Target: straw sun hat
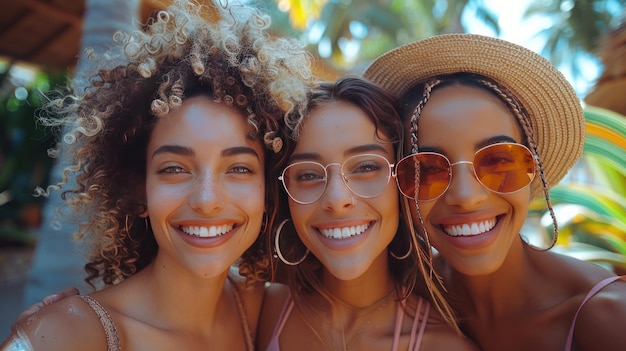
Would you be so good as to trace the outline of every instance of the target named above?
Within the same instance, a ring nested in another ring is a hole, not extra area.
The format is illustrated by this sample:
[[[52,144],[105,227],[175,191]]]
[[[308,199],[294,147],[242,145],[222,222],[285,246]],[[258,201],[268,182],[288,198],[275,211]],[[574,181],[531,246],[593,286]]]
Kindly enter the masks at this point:
[[[579,158],[583,148],[585,133],[585,123],[581,104],[572,87],[558,70],[547,60],[528,49],[500,39],[470,34],[446,34],[429,38],[399,47],[380,56],[369,66],[364,74],[365,78],[375,83],[399,98],[417,84],[425,82],[437,76],[463,72],[474,73],[490,78],[509,90],[518,100],[524,108],[530,119],[539,155],[543,165],[547,182],[550,187],[558,183]],[[530,189],[534,198],[541,196],[544,192],[537,176]]]

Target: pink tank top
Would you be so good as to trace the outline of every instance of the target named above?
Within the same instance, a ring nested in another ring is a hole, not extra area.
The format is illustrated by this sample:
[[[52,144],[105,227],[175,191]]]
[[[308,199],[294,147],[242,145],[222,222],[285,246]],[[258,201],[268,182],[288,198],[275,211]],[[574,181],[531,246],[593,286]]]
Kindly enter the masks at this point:
[[[621,279],[626,281],[626,276],[616,276],[608,278],[601,281],[594,286],[584,298],[575,315],[570,328],[565,348],[565,351],[570,351],[572,346],[573,341],[573,337],[576,320],[579,313],[583,306],[596,294],[605,287],[615,281]]]
[[[408,351],[419,351],[420,347],[427,323],[431,305],[420,297],[415,312],[415,318],[413,322],[410,337]],[[286,300],[271,338],[266,350],[269,351],[280,351],[279,338],[284,326],[294,307],[294,302],[290,294]],[[404,312],[405,300],[398,304],[396,316],[392,351],[397,351],[401,334],[402,322],[405,314]],[[424,315],[422,319],[418,317],[423,310]]]

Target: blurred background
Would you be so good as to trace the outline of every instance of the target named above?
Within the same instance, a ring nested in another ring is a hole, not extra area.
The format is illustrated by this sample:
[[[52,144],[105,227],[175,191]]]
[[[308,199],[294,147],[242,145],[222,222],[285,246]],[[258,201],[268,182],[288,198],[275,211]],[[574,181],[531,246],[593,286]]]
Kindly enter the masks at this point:
[[[321,79],[332,80],[346,73],[360,74],[375,57],[399,45],[441,33],[466,32],[499,37],[527,47],[546,57],[562,71],[575,88],[585,108],[587,135],[583,158],[561,183],[550,192],[560,227],[560,238],[554,250],[601,265],[619,274],[626,274],[626,115],[626,0],[377,0],[250,0],[272,16],[274,33],[295,37],[305,43],[315,59],[315,71]],[[54,145],[54,132],[36,125],[34,117],[42,103],[42,94],[67,85],[75,75],[88,68],[88,61],[79,59],[84,49],[90,47],[99,52],[106,50],[116,30],[131,30],[148,18],[153,11],[166,7],[170,0],[2,0],[0,15],[0,339],[8,334],[10,324],[24,307],[59,289],[75,286],[86,292],[80,247],[71,241],[73,226],[55,215],[60,201],[58,194],[45,200],[33,196],[35,186],[45,186],[59,179],[63,156],[53,161],[46,150]],[[523,235],[537,245],[544,246],[551,241],[552,225],[543,200],[537,200],[531,208]]]

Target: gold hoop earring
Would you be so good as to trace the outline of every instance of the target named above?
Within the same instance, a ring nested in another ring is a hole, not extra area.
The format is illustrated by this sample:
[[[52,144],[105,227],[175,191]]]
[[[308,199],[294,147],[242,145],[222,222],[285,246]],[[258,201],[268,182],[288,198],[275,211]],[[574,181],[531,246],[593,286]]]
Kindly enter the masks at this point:
[[[400,256],[396,255],[391,249],[389,249],[389,253],[394,259],[399,260],[403,260],[409,257],[413,249],[413,244],[410,239],[409,242],[409,248],[407,252],[404,255]]]
[[[276,231],[275,240],[275,250],[277,254],[281,261],[287,265],[294,266],[295,266],[301,263],[305,260],[309,253],[310,252],[308,248],[307,248],[305,253],[303,257],[300,259],[294,262],[288,261],[283,255],[280,249],[279,244],[279,239],[281,231],[284,226],[289,220],[290,219],[286,219],[282,222],[281,222]]]

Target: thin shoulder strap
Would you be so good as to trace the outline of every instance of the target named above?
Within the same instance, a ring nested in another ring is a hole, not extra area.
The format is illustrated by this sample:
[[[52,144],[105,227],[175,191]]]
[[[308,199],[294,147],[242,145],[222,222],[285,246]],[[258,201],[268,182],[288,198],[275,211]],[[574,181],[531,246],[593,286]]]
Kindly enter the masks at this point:
[[[406,300],[402,300],[397,305],[396,321],[395,322],[394,335],[392,347],[392,351],[398,351],[400,337],[402,326],[403,318],[405,313],[404,309],[406,304]]]
[[[86,295],[78,295],[78,297],[82,298],[92,309],[97,315],[104,330],[107,342],[107,351],[121,351],[121,346],[118,332],[114,324],[112,319],[108,313],[103,306],[90,296]]]
[[[570,351],[572,346],[574,330],[577,317],[580,311],[585,304],[596,294],[605,287],[615,281],[621,279],[625,280],[626,276],[615,276],[613,277],[607,278],[601,281],[594,286],[585,297],[581,304],[576,312],[569,331],[567,340],[565,348],[565,351]]]
[[[266,351],[280,351],[279,337],[294,306],[294,302],[290,294],[288,294],[276,324],[273,333],[269,342],[266,348]]]
[[[254,338],[251,332],[245,307],[242,300],[237,286],[234,282],[229,280],[231,283],[233,293],[237,306],[244,334],[246,345],[246,349],[249,351],[254,351]]]
[[[280,335],[289,317],[294,306],[294,301],[289,293],[286,299],[285,304],[282,309],[278,320],[273,333],[272,338],[278,338]]]
[[[413,322],[409,346],[409,350],[419,351],[429,316],[430,308],[430,304],[422,298],[420,297],[415,313],[415,317]],[[420,314],[422,310],[422,306],[424,309],[424,315],[420,320]],[[417,331],[417,326],[420,325],[419,333]]]
[[[410,335],[408,350],[419,351],[427,323],[430,310],[430,304],[420,297],[416,307]],[[403,317],[405,313],[404,309],[406,308],[406,301],[402,300],[398,305],[396,317],[393,342],[392,347],[392,351],[397,351],[401,334]],[[424,314],[422,318],[419,316],[424,308]],[[418,325],[420,327],[418,333]]]

